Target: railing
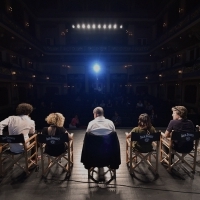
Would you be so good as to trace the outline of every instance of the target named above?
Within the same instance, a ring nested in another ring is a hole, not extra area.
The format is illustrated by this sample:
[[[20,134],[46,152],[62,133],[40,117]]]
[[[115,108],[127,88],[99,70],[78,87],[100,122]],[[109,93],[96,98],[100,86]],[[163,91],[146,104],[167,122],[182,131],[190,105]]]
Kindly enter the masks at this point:
[[[145,52],[147,53],[149,49],[149,46],[112,46],[45,46],[44,48],[46,52],[52,53],[53,52],[57,52],[74,53],[96,53],[100,52],[111,53],[130,53],[139,52],[143,53]]]
[[[2,23],[6,26],[14,31],[21,36],[26,39],[31,43],[34,45],[35,45],[42,50],[43,48],[39,41],[33,37],[28,33],[20,27],[18,25],[17,26],[15,22],[4,14],[2,13],[0,13],[0,23]]]
[[[173,27],[168,31],[162,35],[162,36],[157,39],[152,43],[152,47],[150,48],[154,48],[169,38],[177,33],[181,30],[185,28],[188,25],[195,21],[200,19],[200,6],[199,6],[189,14],[187,15],[183,18]]]

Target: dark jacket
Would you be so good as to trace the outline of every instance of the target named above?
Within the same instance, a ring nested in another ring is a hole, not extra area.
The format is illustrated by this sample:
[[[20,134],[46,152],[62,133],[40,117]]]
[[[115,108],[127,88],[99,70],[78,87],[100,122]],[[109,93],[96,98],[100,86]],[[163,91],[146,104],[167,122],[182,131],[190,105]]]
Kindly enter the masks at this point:
[[[107,135],[95,135],[91,133],[86,133],[85,136],[82,150],[81,161],[84,165],[86,169],[90,169],[92,167],[103,167],[108,166],[113,169],[118,169],[120,164],[121,164],[120,151],[120,146],[118,138],[116,132],[113,132]]]

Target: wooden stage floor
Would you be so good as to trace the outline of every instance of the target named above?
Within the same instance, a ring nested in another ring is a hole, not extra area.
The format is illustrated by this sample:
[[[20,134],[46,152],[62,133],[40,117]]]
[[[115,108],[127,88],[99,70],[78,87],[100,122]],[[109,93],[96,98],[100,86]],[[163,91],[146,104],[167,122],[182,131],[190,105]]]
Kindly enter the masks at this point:
[[[140,171],[137,175],[137,177],[131,177],[127,168],[125,160],[125,131],[130,131],[131,129],[117,129],[117,132],[120,143],[121,153],[121,161],[122,163],[117,171],[117,176],[116,183],[114,182],[107,186],[103,184],[90,184],[90,188],[89,186],[87,176],[87,172],[80,160],[83,141],[85,130],[71,130],[74,134],[74,164],[71,176],[68,180],[64,180],[65,175],[59,167],[55,167],[47,177],[47,180],[41,179],[41,169],[37,173],[34,169],[26,179],[21,173],[21,169],[16,167],[3,178],[0,183],[0,200],[21,200],[25,199],[32,200],[32,199],[39,200],[50,200],[57,199],[61,200],[65,199],[70,200],[122,200],[137,199],[141,200],[154,199],[166,199],[175,200],[179,199],[184,200],[199,200],[200,196],[200,161],[197,165],[194,179],[191,179],[189,175],[181,171],[182,176],[180,177],[174,174],[169,174],[163,165],[159,164],[159,177],[154,180],[154,176],[150,172],[146,173],[147,169],[146,168],[145,175]],[[197,160],[200,160],[200,156],[199,154]]]

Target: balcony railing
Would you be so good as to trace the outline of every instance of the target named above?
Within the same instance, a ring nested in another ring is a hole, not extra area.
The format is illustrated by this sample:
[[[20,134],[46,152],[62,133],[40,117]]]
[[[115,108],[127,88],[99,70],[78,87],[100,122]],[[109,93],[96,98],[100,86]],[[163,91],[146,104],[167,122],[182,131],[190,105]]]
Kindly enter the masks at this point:
[[[152,44],[152,48],[154,48],[163,42],[177,33],[186,27],[190,24],[200,19],[200,6],[199,6],[195,8],[196,9],[191,12],[191,13],[187,15],[183,18],[173,27],[168,31],[162,35],[162,36],[155,40]]]
[[[45,46],[44,48],[47,53],[61,53],[59,52],[66,53],[104,53],[114,53],[112,54],[121,53],[139,53],[137,52],[144,53],[148,53],[149,47],[149,46],[111,46]]]

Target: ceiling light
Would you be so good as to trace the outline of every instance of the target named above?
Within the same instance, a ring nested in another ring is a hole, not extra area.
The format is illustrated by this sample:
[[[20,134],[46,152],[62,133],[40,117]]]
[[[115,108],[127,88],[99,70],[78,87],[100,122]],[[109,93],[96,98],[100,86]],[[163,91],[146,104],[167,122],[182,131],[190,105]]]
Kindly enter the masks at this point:
[[[85,29],[85,24],[82,24],[82,28]]]
[[[94,25],[93,23],[92,28],[95,29],[96,27],[95,23]]]
[[[121,30],[123,27],[121,24],[120,26]]]
[[[106,25],[104,23],[103,28],[106,29]]]
[[[108,28],[111,29],[112,26],[109,24]]]
[[[73,26],[72,24],[72,28],[75,28],[74,24]]]
[[[90,24],[89,25],[88,23],[87,28],[90,29]]]
[[[101,27],[100,23],[98,26],[99,30]]]
[[[80,28],[80,25],[78,23],[77,28]]]
[[[117,27],[117,25],[115,23],[113,27],[115,30]]]

